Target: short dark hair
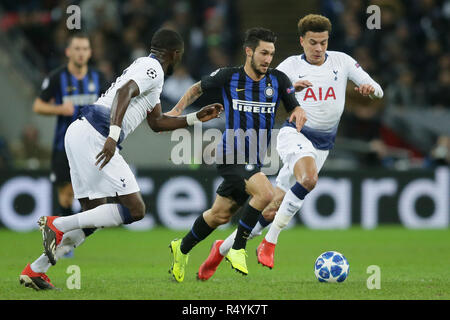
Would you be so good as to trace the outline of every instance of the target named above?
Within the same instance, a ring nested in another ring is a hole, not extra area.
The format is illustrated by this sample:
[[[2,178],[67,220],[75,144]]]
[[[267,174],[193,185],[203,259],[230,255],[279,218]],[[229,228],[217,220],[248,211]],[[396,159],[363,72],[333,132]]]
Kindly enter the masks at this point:
[[[245,38],[243,46],[244,48],[249,47],[254,51],[259,44],[259,41],[262,41],[274,43],[276,42],[277,38],[276,34],[272,31],[268,29],[259,27],[255,27],[255,28],[248,29],[245,34]]]
[[[330,34],[332,28],[330,20],[326,17],[318,14],[308,14],[299,20],[298,25],[298,30],[299,34],[303,37],[308,31],[315,32],[321,32],[328,31]]]
[[[80,31],[78,31],[69,34],[67,39],[66,46],[69,47],[74,39],[86,39],[90,41],[90,40],[89,36],[85,33]]]
[[[156,31],[152,38],[151,43],[151,48],[158,49],[174,50],[178,50],[182,49],[184,42],[182,38],[178,32],[172,30],[166,29],[161,29]]]

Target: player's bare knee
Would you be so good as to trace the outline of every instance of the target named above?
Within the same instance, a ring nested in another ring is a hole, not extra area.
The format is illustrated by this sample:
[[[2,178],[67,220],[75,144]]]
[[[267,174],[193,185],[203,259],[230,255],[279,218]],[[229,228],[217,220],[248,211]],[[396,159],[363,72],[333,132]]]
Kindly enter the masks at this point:
[[[314,174],[316,175],[307,175],[303,176],[300,182],[300,183],[303,187],[309,191],[313,190],[315,187],[317,183],[318,179],[318,175]]]
[[[144,218],[145,214],[145,205],[143,201],[136,201],[133,208],[131,210],[130,208],[130,213],[134,221],[138,221]]]

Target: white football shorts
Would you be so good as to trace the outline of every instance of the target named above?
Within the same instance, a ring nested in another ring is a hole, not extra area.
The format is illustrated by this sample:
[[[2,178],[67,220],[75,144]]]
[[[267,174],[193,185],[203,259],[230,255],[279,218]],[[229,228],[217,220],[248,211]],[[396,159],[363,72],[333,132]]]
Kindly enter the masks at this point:
[[[103,148],[106,138],[99,133],[86,119],[82,118],[75,121],[68,127],[65,137],[65,148],[70,168],[70,172],[75,199],[86,198],[95,199],[120,195],[126,195],[140,191],[135,177],[130,168],[117,149],[110,161],[102,170],[99,170],[100,165],[95,165],[97,155]]]
[[[276,186],[286,192],[297,182],[293,171],[295,163],[301,158],[309,156],[314,158],[318,173],[320,171],[329,153],[329,150],[320,150],[315,148],[309,139],[292,127],[282,127],[277,137],[277,151],[282,161],[283,165],[278,174],[276,180]]]

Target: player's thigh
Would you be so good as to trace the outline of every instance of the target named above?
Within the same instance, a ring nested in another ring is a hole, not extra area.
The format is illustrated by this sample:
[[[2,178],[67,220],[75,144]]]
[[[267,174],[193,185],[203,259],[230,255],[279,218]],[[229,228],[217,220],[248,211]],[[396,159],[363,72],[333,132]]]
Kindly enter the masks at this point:
[[[80,198],[79,201],[83,212],[84,211],[90,210],[99,206],[107,203],[107,199],[105,198],[94,199],[90,200],[89,198]]]
[[[128,164],[117,150],[116,152],[109,162],[101,171],[101,179],[98,181],[96,189],[97,189],[96,194],[100,192],[100,196],[103,195],[107,197],[118,195],[118,197],[139,193],[140,189],[135,178],[134,174]],[[140,202],[137,196],[129,196],[136,201],[132,203],[137,205]]]
[[[328,155],[329,151],[327,150],[319,150],[315,149],[314,152],[308,155],[302,156],[292,157],[290,166],[293,168],[293,174],[296,180],[309,190],[313,189],[317,183],[319,171],[320,171]]]
[[[87,120],[77,120],[69,126],[66,135],[66,150],[69,161],[71,172],[71,176],[77,180],[75,184],[73,180],[74,191],[78,198],[82,198],[86,197],[93,199],[125,195],[135,193],[140,191],[134,175],[126,162],[117,149],[114,155],[106,166],[101,171],[95,164],[95,156],[103,149],[105,138],[92,127]]]
[[[252,197],[256,197],[261,199],[262,201],[266,201],[268,204],[272,200],[274,192],[274,187],[263,172],[259,172],[251,176],[246,182],[246,190]]]
[[[82,120],[76,120],[67,129],[65,137],[65,149],[70,169],[70,177],[74,194],[74,198],[81,199],[88,197],[89,193],[87,188],[86,177],[89,173],[87,170],[89,166],[84,150],[86,150],[89,139],[88,132],[85,128],[85,124],[78,121]]]
[[[295,163],[293,169],[294,175],[297,181],[301,181],[302,183],[311,184],[317,182],[318,176],[318,172],[316,164],[315,157],[311,156],[306,156],[298,159]]]

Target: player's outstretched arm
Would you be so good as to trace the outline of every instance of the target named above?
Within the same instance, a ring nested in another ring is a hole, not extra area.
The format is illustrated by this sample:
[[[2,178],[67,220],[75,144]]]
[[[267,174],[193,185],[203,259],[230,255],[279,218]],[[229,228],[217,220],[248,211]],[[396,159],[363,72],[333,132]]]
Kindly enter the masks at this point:
[[[157,104],[152,111],[147,113],[147,122],[153,131],[157,132],[164,131],[169,131],[180,128],[183,128],[189,125],[191,125],[196,121],[200,121],[205,122],[215,118],[218,118],[223,110],[223,105],[216,103],[209,105],[204,107],[196,113],[192,113],[186,116],[171,116],[166,114],[162,114],[161,109],[161,105]]]
[[[201,80],[190,87],[183,96],[174,107],[173,109],[166,113],[165,114],[169,116],[177,116],[181,115],[184,109],[188,106],[194,102],[201,96],[203,92],[201,86]]]

